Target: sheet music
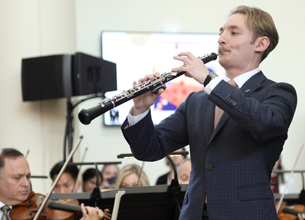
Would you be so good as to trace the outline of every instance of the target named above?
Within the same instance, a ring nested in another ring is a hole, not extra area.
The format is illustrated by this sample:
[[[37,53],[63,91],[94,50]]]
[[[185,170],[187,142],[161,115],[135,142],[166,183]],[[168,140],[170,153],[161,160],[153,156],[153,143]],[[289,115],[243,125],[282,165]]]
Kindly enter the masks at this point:
[[[118,191],[116,194],[113,208],[112,217],[111,219],[114,220],[118,219],[117,218],[119,207],[120,204],[120,200],[123,194],[124,196],[125,192],[126,191]]]

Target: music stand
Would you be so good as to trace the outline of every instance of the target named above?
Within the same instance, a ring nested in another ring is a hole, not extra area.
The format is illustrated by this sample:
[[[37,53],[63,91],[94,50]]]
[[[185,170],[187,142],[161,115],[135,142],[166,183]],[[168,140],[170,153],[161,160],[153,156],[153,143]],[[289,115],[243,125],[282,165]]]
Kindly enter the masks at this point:
[[[168,185],[156,185],[158,186],[128,187],[126,188],[125,193],[121,196],[120,200],[119,207],[114,207],[114,209],[118,208],[117,213],[117,220],[157,220],[176,220],[179,218],[180,212],[177,206],[176,201],[168,192]],[[181,190],[177,196],[178,202],[182,205],[187,185],[181,185]]]

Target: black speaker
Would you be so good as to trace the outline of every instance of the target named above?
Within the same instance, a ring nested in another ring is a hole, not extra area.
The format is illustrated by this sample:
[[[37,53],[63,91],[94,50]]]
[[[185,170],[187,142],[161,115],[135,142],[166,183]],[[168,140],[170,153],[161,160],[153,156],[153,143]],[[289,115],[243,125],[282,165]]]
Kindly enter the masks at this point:
[[[104,93],[108,91],[117,90],[116,64],[99,58],[82,53],[79,52],[74,55],[73,62],[73,95],[75,96],[93,94],[100,93]]]
[[[32,58],[22,59],[22,89],[23,101],[30,101],[70,97],[72,96],[72,80],[71,71],[72,55],[52,55],[54,56],[49,56]]]
[[[22,59],[22,91],[23,101],[31,101],[52,99],[91,94],[100,93],[117,89],[116,64],[96,57],[81,53],[77,53],[74,55],[57,55]]]

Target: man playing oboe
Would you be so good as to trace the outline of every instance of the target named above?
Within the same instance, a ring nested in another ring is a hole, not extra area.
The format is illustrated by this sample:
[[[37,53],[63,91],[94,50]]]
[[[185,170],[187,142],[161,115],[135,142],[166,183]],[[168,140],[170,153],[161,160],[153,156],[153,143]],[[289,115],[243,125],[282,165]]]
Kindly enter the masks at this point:
[[[149,109],[163,90],[156,95],[150,91],[134,99],[134,105],[122,127],[123,134],[130,145],[132,151],[136,158],[147,161],[155,161],[184,146],[190,145],[192,164],[192,171],[188,188],[184,200],[180,216],[181,220],[193,219],[197,220],[201,219],[220,220],[228,219],[235,220],[278,220],[270,186],[270,178],[272,169],[282,151],[297,104],[297,96],[294,87],[286,83],[277,83],[267,78],[259,68],[260,64],[276,46],[278,42],[278,34],[272,18],[268,13],[260,9],[243,6],[238,6],[231,14],[220,29],[219,44],[219,62],[224,69],[229,80],[225,81],[215,74],[210,72],[201,61],[188,52],[179,53],[174,59],[182,61],[183,65],[171,71],[186,71],[186,75],[194,79],[205,86],[204,90],[190,94],[187,98],[177,109],[175,113],[156,126],[153,125]],[[141,82],[148,80],[160,75],[156,74],[144,77]]]

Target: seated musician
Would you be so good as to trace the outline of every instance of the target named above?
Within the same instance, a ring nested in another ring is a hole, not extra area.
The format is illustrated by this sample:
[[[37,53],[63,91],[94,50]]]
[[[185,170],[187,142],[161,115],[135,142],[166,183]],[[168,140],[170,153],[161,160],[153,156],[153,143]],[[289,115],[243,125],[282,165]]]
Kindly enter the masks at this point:
[[[55,193],[73,193],[73,191],[75,184],[77,184],[76,189],[76,191],[80,189],[81,185],[81,182],[76,180],[78,179],[77,178],[79,170],[76,165],[69,164],[66,168],[58,182],[55,187],[54,190]],[[63,165],[63,162],[58,162],[58,163],[54,165],[50,172],[50,177],[53,181],[54,182],[60,171]]]
[[[115,189],[125,189],[126,187],[139,186],[149,186],[149,183],[148,178],[144,171],[143,171],[139,165],[135,164],[130,164],[125,166],[120,170],[120,171],[115,184]]]
[[[301,214],[298,214],[298,219],[301,220],[305,220],[305,213]]]
[[[112,189],[114,188],[114,184],[116,180],[117,176],[119,172],[119,169],[117,165],[113,164],[108,164],[104,166],[101,172],[103,177],[103,180],[101,185],[101,189]]]
[[[98,172],[99,177],[98,182],[98,186],[99,188],[103,180],[102,174],[97,170],[94,168],[88,168],[82,175],[82,180],[83,184],[82,188],[83,192],[92,192],[93,190],[96,186],[96,172]]]
[[[188,184],[190,179],[191,169],[191,161],[188,157],[187,159],[184,159],[180,164],[177,170],[178,174],[178,180],[180,184]]]
[[[31,174],[30,170],[29,165],[23,154],[17,150],[12,148],[3,148],[0,152],[0,219],[10,219],[9,216],[13,206],[18,204],[27,200],[31,192],[30,187],[30,178]],[[102,219],[104,215],[103,214],[102,210],[98,209],[99,208],[85,207],[82,203],[81,207],[83,215],[82,220],[93,220]]]

